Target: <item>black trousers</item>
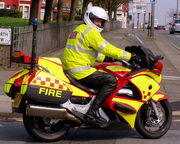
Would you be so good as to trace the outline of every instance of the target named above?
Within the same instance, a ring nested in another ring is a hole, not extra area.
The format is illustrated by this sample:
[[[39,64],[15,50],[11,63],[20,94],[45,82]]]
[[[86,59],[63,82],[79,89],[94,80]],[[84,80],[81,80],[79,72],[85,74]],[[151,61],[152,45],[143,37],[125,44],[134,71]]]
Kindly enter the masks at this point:
[[[99,92],[96,97],[93,104],[91,105],[91,109],[96,110],[98,110],[104,101],[115,89],[117,84],[117,80],[116,77],[111,74],[103,72],[102,72],[97,71],[92,74],[78,81],[81,83],[91,88],[95,88],[97,89],[98,87],[99,91]]]

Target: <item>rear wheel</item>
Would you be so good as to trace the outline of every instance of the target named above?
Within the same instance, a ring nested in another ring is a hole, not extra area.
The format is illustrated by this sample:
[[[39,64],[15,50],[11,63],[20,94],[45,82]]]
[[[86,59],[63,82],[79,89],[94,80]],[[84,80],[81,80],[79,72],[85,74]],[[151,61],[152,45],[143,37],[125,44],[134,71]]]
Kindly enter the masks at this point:
[[[171,108],[167,100],[165,100],[155,103],[159,114],[158,117],[156,117],[155,112],[150,102],[146,103],[140,110],[138,113],[136,121],[136,128],[137,130],[143,137],[148,138],[154,139],[159,138],[165,134],[169,129],[172,121],[172,113]]]
[[[46,141],[50,142],[51,141],[56,141],[63,138],[63,137],[68,131],[71,126],[69,121],[62,119],[55,119],[39,117],[34,117],[28,116],[25,114],[23,114],[23,119],[24,125],[28,133],[34,138],[40,141]]]
[[[174,34],[174,31],[170,31],[170,34]]]

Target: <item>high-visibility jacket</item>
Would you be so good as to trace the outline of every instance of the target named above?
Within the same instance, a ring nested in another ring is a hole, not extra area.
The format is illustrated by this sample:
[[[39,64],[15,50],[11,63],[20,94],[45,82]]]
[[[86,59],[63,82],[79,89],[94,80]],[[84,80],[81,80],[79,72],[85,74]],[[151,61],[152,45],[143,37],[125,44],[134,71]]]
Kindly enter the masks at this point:
[[[103,61],[104,59],[103,55],[111,57],[115,59],[122,59],[128,61],[129,61],[131,57],[130,53],[116,47],[111,44],[104,39],[101,35],[99,31],[95,28],[89,27],[91,26],[84,24],[82,24],[77,27],[74,30],[69,36],[65,47],[63,56],[62,61],[65,71],[72,77],[78,80],[84,78],[97,71],[94,67],[92,67],[95,63],[96,60]]]

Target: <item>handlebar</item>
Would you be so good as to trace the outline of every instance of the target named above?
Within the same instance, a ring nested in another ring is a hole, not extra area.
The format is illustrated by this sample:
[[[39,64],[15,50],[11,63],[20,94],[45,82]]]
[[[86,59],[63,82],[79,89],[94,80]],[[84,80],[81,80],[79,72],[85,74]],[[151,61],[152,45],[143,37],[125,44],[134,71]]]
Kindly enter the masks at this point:
[[[162,56],[158,55],[154,57],[156,58],[154,59],[159,60],[163,60],[165,58]]]
[[[53,74],[53,73],[43,66],[38,64],[35,64],[35,66],[39,68],[40,67],[47,72],[51,74]]]

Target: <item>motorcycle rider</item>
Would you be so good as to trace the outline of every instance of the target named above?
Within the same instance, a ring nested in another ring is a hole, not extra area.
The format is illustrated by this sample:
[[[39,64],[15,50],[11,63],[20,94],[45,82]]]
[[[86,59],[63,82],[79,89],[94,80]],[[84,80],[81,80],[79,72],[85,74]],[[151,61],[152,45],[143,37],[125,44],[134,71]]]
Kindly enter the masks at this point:
[[[110,57],[114,59],[124,60],[129,61],[131,58],[131,53],[125,51],[111,44],[107,41],[101,36],[100,32],[104,29],[105,23],[109,19],[106,11],[102,8],[95,6],[89,8],[85,13],[84,20],[84,24],[77,26],[74,30],[69,36],[66,43],[62,60],[65,71],[73,78],[77,80],[81,83],[89,87],[94,88],[98,88],[99,92],[96,97],[93,103],[90,107],[85,117],[88,122],[92,124],[99,125],[104,125],[108,122],[100,116],[99,109],[101,105],[104,101],[113,91],[116,87],[117,82],[116,77],[111,74],[103,72],[96,70],[93,66],[96,61],[102,62]]]

